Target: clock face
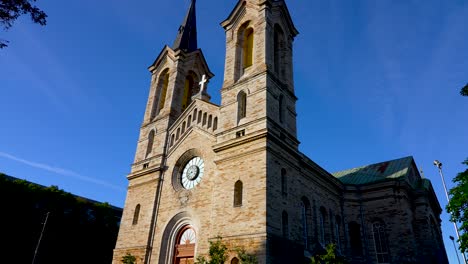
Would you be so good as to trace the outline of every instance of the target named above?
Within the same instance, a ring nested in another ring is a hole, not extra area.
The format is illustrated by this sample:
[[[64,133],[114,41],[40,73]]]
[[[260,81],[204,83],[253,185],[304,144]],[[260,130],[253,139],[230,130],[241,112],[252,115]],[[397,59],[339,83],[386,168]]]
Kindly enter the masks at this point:
[[[186,189],[191,189],[195,187],[201,180],[203,176],[204,172],[204,161],[199,157],[195,157],[190,160],[185,166],[181,175],[181,180],[182,186]]]

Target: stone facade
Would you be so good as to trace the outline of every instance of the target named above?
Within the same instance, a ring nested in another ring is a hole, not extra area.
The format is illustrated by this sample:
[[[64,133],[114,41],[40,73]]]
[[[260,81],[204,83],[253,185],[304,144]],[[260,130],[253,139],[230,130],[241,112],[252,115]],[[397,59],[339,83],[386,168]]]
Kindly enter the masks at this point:
[[[150,69],[152,77],[149,97],[132,170],[128,177],[129,186],[118,239],[114,253],[114,263],[120,263],[121,257],[128,253],[137,257],[137,263],[193,263],[193,257],[207,255],[210,241],[220,235],[229,248],[229,264],[235,255],[235,249],[241,247],[256,255],[260,263],[300,263],[330,243],[337,244],[339,252],[353,263],[447,263],[440,228],[440,208],[430,183],[421,177],[412,158],[374,165],[374,176],[382,178],[362,183],[349,182],[350,174],[331,175],[299,151],[296,129],[296,98],[294,90],[292,63],[292,43],[297,33],[284,1],[260,0],[239,1],[230,15],[222,24],[226,32],[226,52],[224,78],[220,106],[211,103],[205,89],[196,87],[198,82],[213,77],[200,49],[190,50],[179,45],[164,48]],[[195,29],[195,0],[192,5],[181,29]],[[387,177],[393,164],[404,164],[398,177]],[[197,239],[188,240],[183,231],[192,229]],[[190,166],[192,159],[198,157],[203,160],[202,165]],[[187,32],[179,32],[178,43],[184,43]],[[199,184],[190,187],[184,186],[186,182]]]

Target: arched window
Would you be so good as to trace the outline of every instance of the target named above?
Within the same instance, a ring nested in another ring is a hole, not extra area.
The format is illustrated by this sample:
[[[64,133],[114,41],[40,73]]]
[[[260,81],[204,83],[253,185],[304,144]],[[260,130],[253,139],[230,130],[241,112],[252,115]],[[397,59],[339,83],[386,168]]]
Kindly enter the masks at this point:
[[[341,244],[340,231],[341,217],[337,215],[335,221],[335,240],[337,247],[338,252],[341,252]]]
[[[218,124],[218,119],[219,118],[215,117],[213,123],[213,130],[217,130]]]
[[[278,102],[279,100],[279,121],[282,123],[284,120],[284,98],[282,94],[279,97]]]
[[[212,124],[212,115],[209,115],[208,119],[208,123],[207,128],[211,128]]]
[[[170,70],[166,69],[159,76],[158,83],[156,89],[156,95],[153,102],[153,106],[151,112],[151,119],[152,119],[158,115],[160,111],[164,108],[168,85],[169,83],[169,71]]]
[[[351,249],[352,254],[355,255],[362,255],[362,249],[361,234],[360,225],[355,222],[351,222],[348,224],[349,234],[349,238]]]
[[[245,92],[244,91],[240,91],[237,96],[238,111],[237,113],[238,121],[242,120],[241,119],[246,117],[246,111],[247,97]]]
[[[206,111],[203,115],[203,121],[202,126],[205,126],[207,123],[207,114]]]
[[[379,263],[389,263],[389,254],[388,249],[387,240],[385,232],[385,226],[382,222],[378,221],[372,224],[372,230],[375,249],[376,253],[377,261]]]
[[[239,259],[235,257],[231,260],[231,264],[239,264]]]
[[[311,219],[311,208],[309,200],[305,197],[304,196],[301,200],[301,221],[303,233],[303,238],[304,248],[307,249],[309,248],[310,232],[309,227]]]
[[[193,114],[193,120],[194,122],[197,118],[197,108],[195,108]]]
[[[184,121],[182,125],[181,133],[184,134],[186,127],[186,122]]]
[[[284,77],[284,50],[285,46],[284,41],[284,35],[283,31],[277,23],[274,28],[274,71],[277,77],[280,78]]]
[[[282,168],[281,171],[281,191],[283,196],[287,196],[288,192],[286,169]]]
[[[326,209],[322,207],[320,208],[319,221],[319,241],[322,246],[325,246],[326,244],[325,238],[326,236],[325,232],[326,218]]]
[[[191,72],[190,72],[188,76],[186,77],[184,87],[184,93],[182,99],[182,111],[184,111],[192,101],[192,97],[195,93],[196,88],[197,86],[197,82],[195,73]]]
[[[141,207],[139,203],[135,208],[134,213],[133,222],[132,220],[132,225],[137,225],[138,223],[140,211],[140,207]]]
[[[148,141],[147,145],[146,158],[152,151],[154,142],[155,132],[154,130],[151,130],[148,136]]]
[[[289,238],[289,230],[288,215],[286,211],[283,211],[282,214],[282,229],[283,237],[287,239]]]
[[[194,263],[195,247],[197,241],[196,236],[194,229],[190,226],[184,226],[179,232],[177,236],[175,248],[174,253],[174,264],[190,263]]]
[[[253,63],[253,58],[254,38],[254,32],[252,28],[247,28],[244,33],[243,50],[243,67],[244,69],[251,66]]]
[[[202,119],[202,112],[200,109],[198,113],[198,118],[197,123],[200,123]]]
[[[234,81],[239,80],[244,73],[246,68],[250,67],[253,63],[254,36],[254,31],[250,25],[250,21],[247,21],[238,28],[237,35],[236,50],[234,68]]]
[[[176,134],[176,141],[179,140],[180,132],[180,128],[178,128]]]
[[[243,185],[242,181],[238,180],[235,184],[234,189],[234,207],[238,207],[242,206],[243,198]]]
[[[175,136],[173,133],[171,136],[171,141],[170,146],[172,147],[175,142]]]
[[[187,122],[187,127],[188,129],[191,125],[192,115],[189,115]]]

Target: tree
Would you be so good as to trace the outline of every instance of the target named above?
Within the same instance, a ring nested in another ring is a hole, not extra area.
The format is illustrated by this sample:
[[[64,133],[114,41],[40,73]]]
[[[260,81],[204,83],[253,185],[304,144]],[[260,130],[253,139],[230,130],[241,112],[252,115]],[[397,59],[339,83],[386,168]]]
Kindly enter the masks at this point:
[[[457,183],[457,186],[451,189],[450,192],[451,198],[449,203],[446,208],[451,215],[451,221],[455,223],[459,222],[461,225],[460,244],[461,244],[460,249],[463,252],[468,252],[468,168],[464,171],[459,173],[453,180],[454,183]],[[468,158],[462,164],[468,165]]]
[[[468,83],[461,89],[460,94],[463,96],[468,96]]]
[[[226,245],[222,241],[222,237],[218,237],[213,241],[209,241],[210,246],[209,251],[209,261],[203,256],[198,257],[195,263],[198,264],[224,264],[228,257],[227,253],[228,249]],[[255,255],[247,253],[245,249],[241,247],[236,249],[237,254],[241,264],[258,264],[258,261]]]
[[[237,251],[239,259],[241,264],[258,264],[258,261],[255,255],[254,255],[247,253],[245,249],[243,248],[238,248]]]
[[[227,247],[223,242],[222,244],[222,239],[221,237],[217,237],[215,241],[209,241],[210,246],[209,251],[209,255],[210,259],[208,262],[203,256],[199,256],[197,259],[196,263],[199,264],[224,264],[227,259],[228,255],[227,254]]]
[[[33,22],[43,26],[46,25],[46,20],[47,16],[45,12],[41,10],[36,6],[31,3],[37,0],[0,0],[0,24],[5,31],[12,27],[15,20],[20,16],[29,14]],[[0,49],[8,46],[7,45],[8,41],[0,39]]]
[[[137,258],[129,253],[127,253],[124,257],[123,255],[121,262],[124,264],[135,264],[136,259]]]
[[[324,252],[314,255],[311,259],[311,264],[344,264],[345,262],[344,258],[343,258],[337,254],[336,245],[334,244],[328,244]]]

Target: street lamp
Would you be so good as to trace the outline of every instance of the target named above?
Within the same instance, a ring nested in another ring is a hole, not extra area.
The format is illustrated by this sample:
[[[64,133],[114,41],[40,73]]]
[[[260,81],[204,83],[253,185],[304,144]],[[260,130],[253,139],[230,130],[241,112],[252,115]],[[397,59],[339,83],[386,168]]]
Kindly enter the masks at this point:
[[[443,184],[445,192],[446,198],[447,198],[447,202],[450,203],[450,200],[447,189],[443,173],[442,172],[442,164],[440,161],[436,160],[434,160],[433,164],[438,168]],[[458,229],[456,222],[453,222],[457,237],[457,241],[459,241],[459,232]],[[464,253],[462,252],[461,251],[464,261],[464,263],[467,264],[466,258]],[[451,237],[449,238],[453,240],[451,241],[454,241],[453,237]],[[457,256],[458,259],[458,253],[456,250]],[[460,246],[461,246],[460,242],[459,242]]]
[[[456,253],[457,251],[457,249],[454,241],[454,237],[453,236],[449,236],[450,240],[452,240],[453,245],[455,250]],[[460,260],[458,254],[456,254],[457,256],[458,263],[460,264]]]

